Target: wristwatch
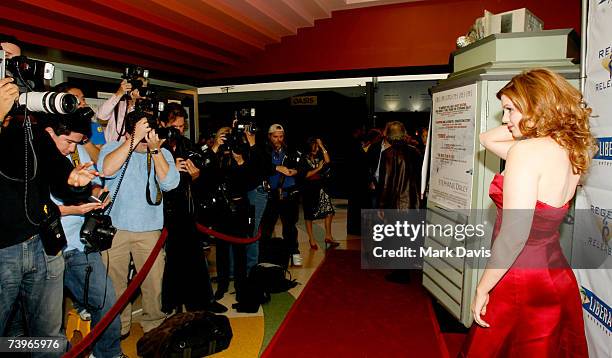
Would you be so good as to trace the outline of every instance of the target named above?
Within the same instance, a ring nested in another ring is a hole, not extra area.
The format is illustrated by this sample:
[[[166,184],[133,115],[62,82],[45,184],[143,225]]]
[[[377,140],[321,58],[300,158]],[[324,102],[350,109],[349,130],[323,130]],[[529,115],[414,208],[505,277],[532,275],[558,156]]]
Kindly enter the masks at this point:
[[[151,149],[150,152],[152,155],[158,154],[160,153],[160,149],[158,148],[154,149]]]

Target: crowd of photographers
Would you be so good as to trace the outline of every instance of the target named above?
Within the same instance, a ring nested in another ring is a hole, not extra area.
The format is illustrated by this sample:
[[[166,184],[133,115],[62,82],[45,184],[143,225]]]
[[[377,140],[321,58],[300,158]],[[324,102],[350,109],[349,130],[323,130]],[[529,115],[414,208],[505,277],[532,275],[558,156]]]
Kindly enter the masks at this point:
[[[3,74],[0,80],[0,150],[5,154],[0,161],[0,226],[0,336],[54,337],[67,346],[62,330],[64,288],[69,293],[77,311],[95,326],[127,288],[131,265],[140,271],[165,227],[168,232],[165,248],[156,259],[141,286],[143,314],[140,323],[145,333],[157,327],[168,315],[183,309],[223,313],[228,309],[217,302],[227,291],[232,277],[238,302],[249,271],[259,262],[259,241],[241,245],[216,239],[217,290],[213,292],[198,223],[236,238],[270,236],[279,216],[293,265],[300,266],[302,261],[297,244],[299,153],[286,149],[283,125],[275,124],[268,129],[268,143],[257,143],[255,125],[247,111],[239,112],[229,127],[219,128],[212,144],[199,147],[183,136],[189,115],[178,103],[161,104],[148,86],[148,71],[132,66],[127,68],[117,92],[100,106],[96,117],[106,123],[103,140],[92,144],[92,121],[94,113],[87,105],[82,88],[66,82],[56,86],[53,91],[41,91],[52,70],[45,63],[24,58],[15,39],[0,36]],[[129,304],[108,327],[94,345],[92,355],[96,357],[122,357],[120,341],[130,334],[132,312]],[[32,356],[59,356],[62,349],[54,352],[34,352]]]

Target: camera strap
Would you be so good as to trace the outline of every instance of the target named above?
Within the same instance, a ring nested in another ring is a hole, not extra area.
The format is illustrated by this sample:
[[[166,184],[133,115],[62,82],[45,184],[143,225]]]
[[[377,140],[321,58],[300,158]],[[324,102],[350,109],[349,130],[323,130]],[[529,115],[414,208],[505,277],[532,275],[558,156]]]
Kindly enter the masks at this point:
[[[157,206],[161,204],[162,200],[162,195],[159,184],[158,183],[155,174],[154,177],[154,182],[156,186],[156,192],[157,190],[155,202],[152,202],[150,198],[150,190],[149,186],[151,170],[152,166],[152,156],[149,150],[147,148],[147,178],[146,195],[146,199],[149,205]]]
[[[125,127],[125,122],[128,111],[129,104],[128,100],[124,100],[123,97],[120,101],[114,108],[115,130],[119,138],[125,135],[126,132]],[[118,124],[119,118],[118,119],[119,109],[119,104],[123,101],[124,101],[126,106],[125,109],[121,126],[121,128],[118,128]]]
[[[76,167],[79,165],[80,165],[80,159],[78,151],[78,146],[72,154],[71,152],[71,157],[73,166]]]

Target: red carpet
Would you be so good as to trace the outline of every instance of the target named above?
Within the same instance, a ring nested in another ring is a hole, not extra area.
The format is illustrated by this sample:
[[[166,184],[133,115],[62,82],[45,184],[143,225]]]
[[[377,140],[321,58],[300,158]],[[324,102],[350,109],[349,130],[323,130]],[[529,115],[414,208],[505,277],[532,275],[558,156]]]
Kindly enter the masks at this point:
[[[414,275],[411,284],[398,284],[386,282],[383,276],[388,272],[379,270],[361,270],[360,265],[360,251],[330,250],[324,261],[308,283],[300,297],[294,304],[274,337],[263,354],[262,358],[335,357],[448,357],[445,346],[438,329],[428,296],[420,284],[420,275]]]

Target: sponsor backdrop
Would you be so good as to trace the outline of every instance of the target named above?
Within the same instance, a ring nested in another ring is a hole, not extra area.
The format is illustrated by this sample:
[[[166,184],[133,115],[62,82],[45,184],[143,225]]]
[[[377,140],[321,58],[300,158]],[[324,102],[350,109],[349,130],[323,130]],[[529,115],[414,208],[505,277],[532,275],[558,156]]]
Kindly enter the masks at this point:
[[[589,0],[587,39],[586,80],[584,94],[586,102],[593,108],[592,130],[598,141],[599,150],[592,164],[590,172],[578,194],[576,202],[576,209],[588,209],[591,215],[580,215],[576,217],[574,246],[572,252],[572,263],[574,267],[583,267],[592,266],[594,262],[601,269],[587,270],[575,270],[581,292],[590,356],[595,357],[612,357],[612,283],[612,261],[610,244],[612,224],[612,152],[612,0]]]

